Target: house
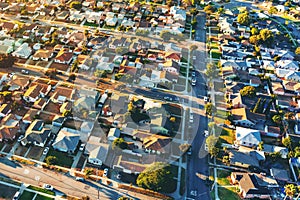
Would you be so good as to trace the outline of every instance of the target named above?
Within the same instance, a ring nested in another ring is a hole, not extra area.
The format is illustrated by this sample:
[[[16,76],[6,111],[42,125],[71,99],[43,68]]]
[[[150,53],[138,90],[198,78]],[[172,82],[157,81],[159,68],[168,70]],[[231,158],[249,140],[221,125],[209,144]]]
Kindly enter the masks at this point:
[[[40,111],[32,108],[31,107],[23,117],[22,120],[23,123],[30,124],[35,120],[38,115],[39,112]]]
[[[143,146],[146,150],[146,151],[155,153],[160,154],[166,154],[170,153],[170,142],[173,140],[169,137],[158,135],[152,135],[152,136],[145,138],[144,138],[143,142]]]
[[[61,103],[61,104],[67,101],[69,101],[73,102],[73,99],[75,92],[73,88],[70,88],[62,86],[57,86],[53,92],[53,95],[49,98],[55,103]]]
[[[236,138],[235,143],[238,145],[247,146],[245,147],[250,147],[250,148],[258,146],[258,144],[262,141],[261,139],[261,135],[260,131],[247,128],[240,127],[236,127]]]
[[[181,60],[181,55],[180,53],[172,52],[167,52],[166,54],[165,52],[164,59],[167,61],[171,61],[169,60],[175,61],[179,63]]]
[[[281,60],[277,61],[275,65],[277,68],[289,70],[295,71],[299,70],[299,65],[296,61],[288,60]]]
[[[58,127],[62,127],[64,122],[65,122],[65,117],[56,115],[52,122],[52,125]]]
[[[285,169],[281,169],[273,167],[270,170],[270,174],[275,180],[285,182],[290,182],[291,180],[291,179],[287,170]]]
[[[26,91],[23,96],[23,99],[28,102],[34,103],[36,101],[41,97],[45,97],[50,91],[51,89],[51,85],[44,84],[40,83],[32,83],[31,85]]]
[[[120,129],[115,128],[111,128],[109,131],[108,135],[107,136],[107,140],[111,142],[112,142],[116,139],[120,137]]]
[[[98,147],[93,150],[89,153],[88,162],[96,165],[100,165],[100,166],[104,163],[105,163],[106,160],[108,155],[109,148],[109,144],[100,143]]]
[[[276,146],[274,145],[264,144],[263,147],[264,147],[263,150],[265,153],[269,154],[277,152],[279,152],[282,158],[285,159],[288,157],[288,149],[285,147]]]
[[[18,128],[14,127],[12,127],[2,126],[0,129],[0,142],[7,141],[13,141],[16,137],[18,133]]]
[[[2,104],[0,108],[0,118],[7,116],[11,111],[11,106],[8,104]]]
[[[115,17],[109,18],[107,17],[105,20],[107,26],[112,26],[112,27],[116,26],[116,25],[118,21],[119,20]]]
[[[285,79],[291,81],[293,81],[300,82],[300,72],[296,71],[290,71],[289,73],[285,75]]]
[[[0,25],[0,26],[2,29],[3,30],[7,33],[14,29],[17,29],[18,28],[18,24],[17,24],[10,22],[2,22]]]
[[[13,52],[13,47],[8,45],[4,45],[0,44],[0,54],[8,54],[12,52]]]
[[[265,122],[265,115],[251,112],[249,109],[245,108],[237,108],[231,110],[232,117],[234,124],[238,126],[249,127],[254,127],[259,124],[264,124]]]
[[[17,128],[19,127],[19,123],[20,119],[19,116],[17,119],[17,116],[11,113],[9,114],[2,119],[1,124],[2,127],[13,127]]]
[[[32,52],[32,50],[28,43],[23,43],[22,45],[15,50],[12,54],[12,55],[16,57],[21,58],[27,59],[31,54]]]
[[[80,134],[75,130],[66,128],[64,128],[60,130],[55,140],[52,145],[52,147],[56,150],[64,152],[73,153],[74,153],[79,143],[80,138]]]
[[[54,62],[64,64],[68,64],[68,66],[71,62],[73,58],[73,53],[71,52],[60,51],[54,59]]]
[[[51,132],[51,130],[46,128],[44,128],[44,122],[41,120],[34,120],[29,126],[26,131],[25,133],[25,137],[21,140],[21,144],[24,146],[28,144],[33,144],[36,146],[44,147],[49,136],[50,136]]]
[[[32,57],[33,60],[38,60],[49,61],[50,57],[51,58],[53,54],[53,52],[49,50],[39,49],[39,51],[38,49]]]
[[[270,177],[267,177],[261,174],[253,173],[236,172],[232,172],[230,177],[233,184],[237,184],[239,187],[239,193],[242,198],[247,199],[271,199],[271,197],[273,197],[272,189],[276,188],[280,188],[276,180]]]
[[[67,20],[65,19],[69,16],[70,12],[67,10],[63,10],[65,11],[62,11],[58,13],[57,14],[56,16],[58,20]]]
[[[260,167],[260,163],[265,160],[265,156],[263,152],[255,150],[247,149],[249,148],[243,149],[239,148],[239,150],[229,150],[229,155],[230,165],[231,165],[244,168],[255,167]]]

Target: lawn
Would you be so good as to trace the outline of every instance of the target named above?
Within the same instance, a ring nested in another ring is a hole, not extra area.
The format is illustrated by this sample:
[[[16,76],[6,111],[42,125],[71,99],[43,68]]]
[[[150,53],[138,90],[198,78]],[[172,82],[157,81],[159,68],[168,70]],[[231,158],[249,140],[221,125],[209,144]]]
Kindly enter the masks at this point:
[[[53,200],[53,198],[48,197],[40,195],[37,195],[35,199],[36,200]]]
[[[223,143],[234,144],[235,139],[235,135],[234,130],[228,129],[229,128],[216,127],[215,131],[217,132],[215,133],[221,133],[219,138],[220,138],[221,141],[219,141]]]
[[[73,158],[69,155],[66,153],[61,152],[57,151],[53,150],[55,149],[50,148],[50,149],[47,156],[55,156],[57,159],[56,165],[69,168],[71,167],[73,162]]]
[[[99,24],[92,23],[86,22],[83,24],[86,26],[99,27]]]
[[[210,45],[211,49],[219,49],[219,44],[216,42],[211,42]]]
[[[212,58],[219,59],[222,55],[222,53],[218,51],[211,50]]]
[[[55,192],[51,191],[49,191],[49,190],[34,186],[31,185],[27,188],[30,189],[44,193],[51,195],[55,195]]]
[[[230,183],[228,179],[228,175],[229,177],[231,173],[230,171],[221,170],[217,170],[218,178],[217,182],[218,182],[219,185],[224,185],[222,186],[230,185]]]
[[[22,200],[26,200],[33,199],[33,198],[35,195],[36,194],[31,192],[25,191],[24,191],[19,199]]]

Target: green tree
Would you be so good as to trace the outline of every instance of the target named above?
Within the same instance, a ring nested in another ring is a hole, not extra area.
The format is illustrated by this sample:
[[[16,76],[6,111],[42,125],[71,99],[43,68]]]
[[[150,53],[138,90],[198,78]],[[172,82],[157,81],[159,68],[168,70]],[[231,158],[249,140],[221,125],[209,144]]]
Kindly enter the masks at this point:
[[[274,162],[280,158],[281,158],[281,153],[279,152],[274,152],[269,154],[273,162]]]
[[[292,142],[290,137],[287,137],[282,140],[282,144],[286,147],[290,148],[291,150],[291,146]]]
[[[118,200],[131,200],[133,199],[125,196],[121,196],[123,197],[119,197]]]
[[[171,170],[171,166],[168,164],[161,162],[154,162],[142,172],[139,175],[136,181],[137,185],[144,188],[160,192],[164,192],[169,188],[165,186],[171,185],[170,181],[174,181],[173,177],[174,175]]]
[[[259,30],[255,27],[254,26],[251,30],[251,35],[255,35],[259,34]]]
[[[147,30],[137,29],[139,30],[135,30],[137,31],[135,32],[137,36],[148,36],[150,32]]]
[[[281,124],[282,120],[282,117],[281,116],[277,114],[278,115],[274,115],[272,118],[272,121],[276,123],[277,124]]]
[[[85,177],[88,178],[89,176],[93,174],[93,169],[86,168],[84,171]]]
[[[255,106],[252,112],[255,113],[261,113],[261,111],[259,110],[261,102],[261,98],[259,98],[255,105]]]
[[[218,7],[218,12],[217,10],[218,14],[224,14],[225,12],[225,10],[223,6],[222,5],[219,9]]]
[[[264,150],[264,144],[263,141],[259,142],[258,147],[258,148],[260,151]]]
[[[206,140],[206,144],[208,149],[209,155],[210,153],[213,157],[215,154],[215,149],[216,151],[215,147],[216,148],[215,146],[218,140],[219,139],[215,136],[213,135],[209,135],[211,136],[208,136]]]
[[[289,184],[284,186],[284,190],[286,195],[285,200],[287,196],[288,197],[293,198],[296,192],[296,186],[293,184]]]
[[[300,47],[297,47],[295,51],[295,54],[300,55]]]
[[[272,43],[274,36],[272,32],[273,31],[271,31],[267,29],[262,29],[259,34],[261,39],[264,44],[269,45]]]
[[[228,155],[227,155],[223,157],[222,160],[222,161],[224,164],[229,166],[230,164],[230,159]]]
[[[75,1],[70,4],[70,8],[75,8],[73,9],[80,10],[82,7],[82,3],[78,1]]]
[[[191,52],[192,52],[198,48],[198,46],[196,45],[191,45],[189,49]]]
[[[107,72],[104,70],[95,69],[97,70],[94,72],[94,76],[101,78],[106,78],[107,76]]]
[[[73,73],[69,75],[69,80],[74,81],[75,81],[76,77],[77,76]]]
[[[205,110],[206,114],[211,115],[212,115],[212,112],[213,114],[216,110],[216,109],[213,105],[212,103],[209,103],[205,104]]]
[[[127,145],[128,146],[126,141],[122,138],[118,138],[114,140],[112,144],[112,148],[113,150],[120,149],[127,149]]]
[[[196,15],[198,12],[199,11],[195,8],[191,8],[190,11],[191,16],[192,15]]]
[[[252,35],[251,37],[250,35],[249,41],[250,43],[256,45],[260,42],[260,38],[259,35]]]
[[[165,30],[163,30],[162,32],[161,30],[160,37],[165,41],[169,41],[171,39],[172,35],[169,31]]]
[[[241,13],[238,15],[237,22],[240,24],[245,25],[249,25],[251,20],[250,16],[248,12],[245,12]]]
[[[206,75],[211,79],[217,78],[219,74],[219,70],[215,64],[209,63],[208,65],[207,63]]]
[[[256,95],[256,91],[255,87],[251,86],[245,86],[244,88],[240,90],[240,92],[241,96],[254,97]]]
[[[277,13],[278,11],[276,7],[275,6],[271,6],[269,10],[268,9],[268,13],[272,16],[272,15]]]
[[[209,4],[210,5],[208,5],[204,7],[204,11],[208,14],[211,14],[215,12],[215,7],[213,7],[213,6]]]
[[[45,161],[47,165],[48,166],[56,164],[57,160],[57,157],[53,156],[47,156],[45,159]]]

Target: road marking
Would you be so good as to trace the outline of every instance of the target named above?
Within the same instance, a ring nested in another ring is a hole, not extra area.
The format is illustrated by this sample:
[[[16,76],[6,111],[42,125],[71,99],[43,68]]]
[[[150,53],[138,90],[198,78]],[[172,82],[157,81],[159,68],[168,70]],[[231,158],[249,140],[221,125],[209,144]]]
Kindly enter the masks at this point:
[[[29,170],[27,169],[25,169],[24,172],[24,174],[29,174]]]

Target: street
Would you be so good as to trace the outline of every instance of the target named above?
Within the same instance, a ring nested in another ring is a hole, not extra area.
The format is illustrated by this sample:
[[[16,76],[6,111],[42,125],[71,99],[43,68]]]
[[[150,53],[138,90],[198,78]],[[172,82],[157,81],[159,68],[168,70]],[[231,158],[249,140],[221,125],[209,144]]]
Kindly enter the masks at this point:
[[[157,199],[147,196],[141,194],[128,191],[124,192],[119,189],[102,184],[94,183],[96,182],[87,181],[84,183],[77,181],[73,178],[67,176],[60,173],[45,169],[37,167],[31,166],[26,166],[19,164],[14,163],[6,158],[0,158],[0,176],[23,182],[27,184],[37,185],[41,186],[45,183],[52,185],[56,194],[64,195],[63,194],[80,197],[88,195],[92,199],[98,199],[98,192],[97,187],[99,187],[99,195],[100,199],[117,199],[122,196],[127,196],[134,199]]]

